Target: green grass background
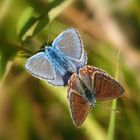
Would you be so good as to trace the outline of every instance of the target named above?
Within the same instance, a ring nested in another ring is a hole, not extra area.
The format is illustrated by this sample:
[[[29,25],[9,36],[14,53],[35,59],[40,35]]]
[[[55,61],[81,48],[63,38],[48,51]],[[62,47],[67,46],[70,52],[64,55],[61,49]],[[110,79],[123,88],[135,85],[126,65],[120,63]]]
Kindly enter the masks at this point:
[[[140,126],[140,52],[140,12],[139,8],[140,4],[139,0],[128,0],[124,1],[110,0],[102,1],[104,0],[84,0],[86,1],[78,0],[28,0],[1,0],[0,3],[0,140],[119,140],[139,140],[140,136],[139,132]],[[97,106],[91,110],[87,119],[81,128],[76,128],[73,123],[69,112],[67,96],[67,87],[55,87],[50,85],[46,82],[35,78],[25,71],[24,65],[28,57],[36,53],[36,50],[41,48],[43,44],[48,42],[51,43],[59,33],[68,28],[69,27],[75,27],[80,33],[83,40],[85,49],[88,55],[88,64],[94,66],[101,68],[108,72],[110,75],[119,80],[125,89],[125,94],[122,98],[118,99],[115,108],[121,113],[115,113],[105,109],[105,106],[109,107],[113,107],[112,102],[100,103],[102,106]],[[117,55],[119,52],[119,58]]]

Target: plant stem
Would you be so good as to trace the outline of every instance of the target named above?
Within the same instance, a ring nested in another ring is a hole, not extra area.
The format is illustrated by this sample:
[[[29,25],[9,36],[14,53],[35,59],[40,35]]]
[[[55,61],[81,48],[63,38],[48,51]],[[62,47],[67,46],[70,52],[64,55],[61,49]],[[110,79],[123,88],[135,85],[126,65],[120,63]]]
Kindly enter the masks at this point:
[[[112,111],[111,112],[110,117],[109,128],[108,129],[107,140],[112,140],[116,139],[114,138],[115,124],[116,120],[115,122],[116,116],[116,112]],[[117,59],[116,66],[115,79],[118,79],[119,63],[120,49],[121,49],[121,47],[118,51],[116,59]],[[116,110],[117,108],[117,99],[114,99],[112,102],[112,110]]]
[[[0,89],[1,89],[4,82],[10,70],[12,65],[12,61],[8,61],[7,63],[5,72],[0,82]]]
[[[116,112],[112,111],[111,110],[110,118],[109,127],[108,131],[107,140],[113,140],[114,139],[114,135],[115,123],[116,116]],[[117,104],[117,100],[116,99],[112,101],[112,109],[115,110],[116,110]]]

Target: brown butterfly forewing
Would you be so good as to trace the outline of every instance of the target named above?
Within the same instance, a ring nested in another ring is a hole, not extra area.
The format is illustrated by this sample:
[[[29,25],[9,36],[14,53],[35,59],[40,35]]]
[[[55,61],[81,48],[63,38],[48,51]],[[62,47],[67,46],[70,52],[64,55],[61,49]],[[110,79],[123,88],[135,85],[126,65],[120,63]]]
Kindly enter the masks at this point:
[[[97,101],[106,101],[120,97],[123,95],[124,91],[123,87],[119,84],[119,82],[112,78],[107,74],[99,71],[95,72],[92,76],[92,80],[94,81],[93,85],[93,89],[96,91],[96,95],[95,96]]]

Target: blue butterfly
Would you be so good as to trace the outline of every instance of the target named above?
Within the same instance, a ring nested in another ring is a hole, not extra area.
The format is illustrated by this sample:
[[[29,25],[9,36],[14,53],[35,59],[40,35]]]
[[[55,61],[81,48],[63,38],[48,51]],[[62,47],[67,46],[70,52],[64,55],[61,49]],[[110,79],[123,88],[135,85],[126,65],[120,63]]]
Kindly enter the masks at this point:
[[[68,84],[68,80],[72,73],[77,73],[79,69],[85,65],[86,65],[87,61],[87,56],[85,51],[84,50],[82,41],[80,36],[78,32],[73,28],[70,28],[64,31],[53,41],[52,46],[45,46],[45,50],[44,52],[40,52],[34,55],[28,59],[25,65],[26,70],[32,75],[36,77],[41,79],[46,80],[51,84],[57,86],[63,86]]]

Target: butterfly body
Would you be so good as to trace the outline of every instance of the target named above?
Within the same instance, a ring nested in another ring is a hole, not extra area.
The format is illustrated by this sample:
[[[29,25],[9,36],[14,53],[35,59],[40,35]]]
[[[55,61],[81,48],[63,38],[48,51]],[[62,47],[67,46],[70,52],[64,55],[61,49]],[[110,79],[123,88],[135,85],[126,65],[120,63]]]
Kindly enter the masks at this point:
[[[70,78],[68,82],[68,96],[71,113],[72,118],[74,123],[77,127],[80,127],[82,125],[86,118],[91,108],[91,106],[94,106],[95,108],[96,102],[97,101],[106,101],[114,99],[121,97],[124,93],[124,91],[123,87],[119,84],[120,83],[111,77],[104,71],[95,67],[89,66],[85,66],[85,67],[79,69],[79,74],[73,74]]]
[[[68,80],[72,73],[76,73],[80,70],[78,69],[82,67],[86,64],[87,60],[87,56],[85,51],[84,50],[82,41],[80,36],[78,32],[73,28],[70,28],[64,31],[55,39],[50,47],[45,47],[45,52],[40,52],[34,55],[27,60],[25,66],[26,70],[31,74],[36,77],[41,79],[46,80],[51,84],[57,86],[64,86],[68,84]]]
[[[53,65],[54,69],[58,71],[61,75],[64,75],[67,71],[69,67],[69,62],[65,55],[57,48],[55,47],[46,47],[45,50],[45,52],[49,62]]]
[[[78,93],[82,94],[80,95],[84,97],[82,98],[85,98],[88,103],[92,106],[95,106],[96,102],[95,94],[92,93],[95,91],[90,90],[84,83],[80,77],[79,77],[77,82],[78,82],[77,86],[79,87],[77,87],[80,92]]]

